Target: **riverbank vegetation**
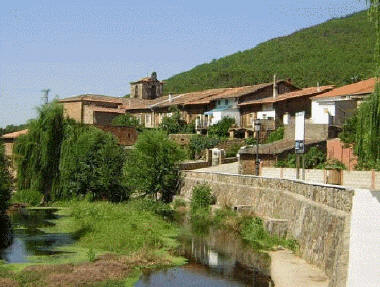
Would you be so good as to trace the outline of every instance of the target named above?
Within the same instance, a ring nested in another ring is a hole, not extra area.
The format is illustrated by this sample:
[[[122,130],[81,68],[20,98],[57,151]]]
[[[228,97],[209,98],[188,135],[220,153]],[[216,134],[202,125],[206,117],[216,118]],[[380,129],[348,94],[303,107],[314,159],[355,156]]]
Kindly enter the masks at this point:
[[[61,218],[54,221],[55,225],[44,228],[45,232],[55,234],[64,232],[70,233],[76,241],[71,245],[63,246],[56,250],[63,252],[48,256],[35,256],[30,259],[31,263],[23,264],[12,264],[0,265],[0,286],[87,286],[131,286],[138,278],[144,268],[166,267],[185,263],[184,259],[171,255],[178,244],[176,237],[179,231],[178,227],[164,218],[163,214],[167,214],[168,206],[162,203],[149,200],[133,200],[126,203],[94,202],[70,200],[53,204],[64,208],[59,211]],[[5,282],[11,285],[1,285]]]
[[[127,188],[136,196],[154,196],[157,200],[159,193],[163,202],[170,202],[173,196],[178,189],[179,179],[179,168],[177,164],[185,158],[185,152],[174,142],[170,140],[165,132],[159,131],[146,131],[140,134],[134,149],[127,154],[126,163],[124,166],[124,172]]]
[[[228,229],[239,234],[242,238],[246,242],[257,251],[276,249],[280,246],[287,248],[295,252],[298,250],[298,244],[294,239],[288,238],[284,238],[269,234],[269,233],[265,228],[262,219],[252,214],[241,215],[229,207],[224,207],[220,209],[216,209],[212,214],[210,205],[215,203],[216,200],[209,185],[203,184],[194,186],[190,206],[191,221],[193,226],[193,230],[198,233],[207,232],[207,228],[212,227],[217,228]]]
[[[9,171],[9,162],[4,153],[4,146],[1,141],[0,144],[0,217],[5,212],[8,206],[9,201],[11,193],[11,175]]]
[[[115,202],[120,202],[128,200],[130,196],[153,196],[157,199],[160,193],[162,201],[169,202],[177,186],[179,175],[178,163],[185,158],[185,153],[172,141],[168,137],[166,132],[157,130],[144,130],[140,135],[134,149],[128,152],[118,145],[117,140],[110,134],[91,126],[78,124],[64,117],[62,106],[55,102],[40,107],[38,118],[29,122],[29,133],[18,138],[14,147],[15,161],[18,172],[17,189],[20,194],[15,196],[15,199],[27,199],[35,204],[36,197],[30,198],[24,197],[29,190],[35,196],[35,191],[43,193],[43,203],[53,200],[67,200],[86,197],[93,200],[107,200]]]

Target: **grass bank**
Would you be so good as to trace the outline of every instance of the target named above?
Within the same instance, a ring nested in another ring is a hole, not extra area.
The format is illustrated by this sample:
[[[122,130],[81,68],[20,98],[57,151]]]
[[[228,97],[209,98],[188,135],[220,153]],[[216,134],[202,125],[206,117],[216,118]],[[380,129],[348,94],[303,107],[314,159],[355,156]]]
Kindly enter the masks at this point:
[[[70,233],[76,240],[73,245],[62,247],[58,249],[67,253],[48,256],[37,256],[30,258],[31,263],[23,264],[0,264],[0,286],[18,286],[22,287],[47,286],[132,286],[139,276],[142,268],[152,268],[177,265],[185,263],[184,259],[172,256],[171,252],[177,245],[178,227],[164,219],[163,215],[170,215],[170,209],[165,205],[145,200],[118,204],[106,202],[93,202],[81,201],[61,202],[53,205],[64,207],[57,212],[61,216],[52,227],[45,228],[42,230],[49,233],[64,232]]]

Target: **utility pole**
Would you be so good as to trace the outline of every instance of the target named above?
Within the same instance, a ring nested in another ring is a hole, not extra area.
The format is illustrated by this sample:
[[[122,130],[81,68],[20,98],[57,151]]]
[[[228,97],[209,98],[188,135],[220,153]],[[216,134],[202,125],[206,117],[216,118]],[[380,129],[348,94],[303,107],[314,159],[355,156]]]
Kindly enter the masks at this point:
[[[44,89],[40,91],[43,93],[42,99],[43,105],[47,104],[48,102],[48,97],[50,90],[51,89]]]

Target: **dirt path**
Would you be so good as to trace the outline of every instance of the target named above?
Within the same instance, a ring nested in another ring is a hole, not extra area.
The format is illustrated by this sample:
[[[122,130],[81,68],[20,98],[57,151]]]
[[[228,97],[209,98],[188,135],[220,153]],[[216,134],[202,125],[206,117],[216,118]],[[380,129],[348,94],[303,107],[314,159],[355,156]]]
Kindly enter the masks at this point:
[[[307,263],[307,262],[300,258],[296,256],[290,251],[286,250],[270,252],[271,258],[271,277],[274,282],[276,287],[327,287],[329,282],[327,276],[320,270],[316,267]]]

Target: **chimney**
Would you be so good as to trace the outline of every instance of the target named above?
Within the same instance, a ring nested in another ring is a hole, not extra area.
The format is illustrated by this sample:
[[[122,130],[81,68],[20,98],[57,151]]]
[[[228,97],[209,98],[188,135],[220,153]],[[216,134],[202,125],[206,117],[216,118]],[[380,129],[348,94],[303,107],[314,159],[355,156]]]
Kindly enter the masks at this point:
[[[168,97],[169,103],[172,103],[173,99],[171,94],[170,93]]]
[[[317,82],[317,92],[321,92],[321,90],[319,82]]]
[[[277,88],[276,78],[276,74],[274,74],[273,79],[273,98],[276,98],[278,93]]]

